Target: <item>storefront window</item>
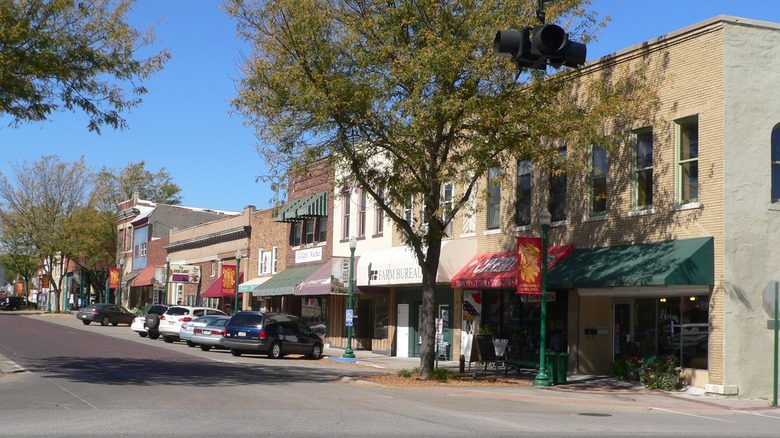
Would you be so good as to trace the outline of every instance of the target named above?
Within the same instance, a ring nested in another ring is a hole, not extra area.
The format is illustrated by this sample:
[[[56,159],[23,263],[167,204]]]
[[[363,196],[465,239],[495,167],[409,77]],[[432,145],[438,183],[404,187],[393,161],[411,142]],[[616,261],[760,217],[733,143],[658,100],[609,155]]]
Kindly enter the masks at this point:
[[[328,332],[326,324],[327,324],[327,305],[328,301],[327,297],[303,297],[301,303],[301,317],[315,332],[325,334]]]
[[[388,339],[389,309],[389,295],[377,294],[374,300],[375,305],[374,310],[376,323],[374,327],[374,332],[373,339]]]
[[[678,359],[680,366],[688,368],[707,369],[708,363],[709,323],[708,319],[710,298],[705,294],[695,296],[635,299],[635,319],[633,339],[639,346],[640,353],[645,357],[655,355],[664,356],[673,355]]]

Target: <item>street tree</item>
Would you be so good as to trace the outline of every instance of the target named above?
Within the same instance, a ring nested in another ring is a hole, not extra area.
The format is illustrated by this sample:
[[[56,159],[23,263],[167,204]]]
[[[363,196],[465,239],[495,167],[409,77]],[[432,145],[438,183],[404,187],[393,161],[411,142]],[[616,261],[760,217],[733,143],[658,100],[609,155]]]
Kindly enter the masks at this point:
[[[69,246],[72,240],[67,224],[67,219],[85,204],[87,198],[90,178],[90,173],[83,158],[75,162],[64,162],[57,156],[46,156],[33,163],[26,162],[12,166],[13,172],[10,181],[5,174],[0,173],[0,221],[3,230],[12,230],[14,234],[24,238],[24,248],[29,250],[40,264],[40,273],[50,279],[50,287],[60,301],[56,308],[64,309],[64,296],[60,296],[67,269]]]
[[[0,264],[6,268],[6,280],[11,273],[14,278],[19,278],[23,279],[25,296],[29,299],[29,293],[30,285],[32,280],[38,272],[38,259],[36,255],[36,251],[29,235],[16,228],[17,221],[13,220],[0,221]],[[9,217],[15,214],[10,212]]]
[[[260,177],[281,189],[290,176],[305,172],[312,162],[326,158],[345,173],[336,180],[337,186],[361,186],[393,222],[407,245],[414,251],[422,272],[421,375],[427,375],[434,365],[436,275],[446,226],[460,211],[470,214],[473,197],[484,193],[476,184],[490,168],[504,168],[519,159],[531,161],[541,168],[577,164],[576,158],[593,143],[609,149],[617,140],[602,129],[638,118],[651,99],[641,69],[633,72],[605,71],[600,80],[586,81],[579,70],[555,70],[549,75],[540,70],[518,72],[513,65],[492,54],[493,35],[500,29],[519,29],[536,23],[535,0],[448,0],[226,0],[226,11],[238,20],[239,33],[254,47],[245,63],[234,105],[256,129],[258,151],[269,169]],[[562,24],[573,37],[587,44],[604,23],[590,7],[590,0],[562,0],[548,4],[547,20]],[[442,206],[442,185],[453,182],[459,189],[452,202]],[[412,196],[417,205],[414,221],[407,221],[401,210]],[[562,163],[554,142],[567,144],[570,158]]]
[[[161,69],[170,56],[165,50],[142,57],[154,41],[154,33],[150,30],[141,32],[128,25],[126,19],[135,0],[0,0],[0,100],[0,116],[9,116],[14,124],[46,120],[53,112],[61,110],[82,110],[89,118],[88,129],[99,133],[103,125],[122,130],[127,125],[122,113],[138,105],[147,89],[139,83]]]
[[[115,212],[118,204],[132,197],[137,192],[140,198],[154,202],[172,205],[181,205],[181,188],[174,183],[169,173],[163,168],[154,173],[146,168],[146,161],[134,162],[128,163],[126,167],[119,169],[104,167],[97,174],[91,198],[91,202],[97,210]]]

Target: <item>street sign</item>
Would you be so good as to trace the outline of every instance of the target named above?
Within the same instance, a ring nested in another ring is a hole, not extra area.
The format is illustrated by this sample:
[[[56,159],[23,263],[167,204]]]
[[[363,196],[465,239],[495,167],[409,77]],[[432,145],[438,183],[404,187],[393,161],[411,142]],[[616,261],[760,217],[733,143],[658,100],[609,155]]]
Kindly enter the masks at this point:
[[[346,324],[344,324],[348,327],[352,327],[353,325],[353,309],[346,309],[346,318],[345,316]]]
[[[763,294],[762,305],[765,311],[770,318],[775,319],[775,287],[780,281],[776,280],[771,280],[768,284],[764,290]]]

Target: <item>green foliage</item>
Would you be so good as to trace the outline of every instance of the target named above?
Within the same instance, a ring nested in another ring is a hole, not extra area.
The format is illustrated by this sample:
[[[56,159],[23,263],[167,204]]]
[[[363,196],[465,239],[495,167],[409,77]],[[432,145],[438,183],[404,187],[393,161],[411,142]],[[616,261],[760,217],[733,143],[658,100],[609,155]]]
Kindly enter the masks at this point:
[[[0,114],[12,117],[15,123],[46,120],[53,111],[80,109],[89,116],[89,131],[100,132],[100,127],[106,125],[116,128],[124,128],[127,124],[120,114],[127,109],[140,104],[140,96],[146,93],[146,89],[134,83],[161,69],[170,56],[165,50],[144,59],[138,59],[139,51],[152,43],[154,36],[150,30],[143,34],[127,25],[126,16],[134,0],[92,0],[88,2],[76,2],[72,0],[53,0],[21,1],[1,0],[0,5],[0,105]],[[130,93],[124,91],[129,85]]]
[[[148,200],[157,203],[176,205],[181,204],[181,188],[173,182],[171,177],[163,167],[154,173],[145,167],[146,163],[142,160],[136,163],[130,162],[124,169],[117,169],[104,167],[97,175],[92,198],[93,205],[100,211],[115,212],[118,203],[132,198],[134,193],[138,193],[140,199]]]
[[[620,355],[618,357],[612,364],[612,372],[613,376],[621,380],[634,380],[638,379],[642,365],[642,359],[640,358],[639,345],[633,342],[628,342],[623,348]]]
[[[428,373],[427,378],[429,380],[442,381],[446,381],[452,379],[456,379],[457,375],[454,371],[444,368],[435,368]]]
[[[652,357],[642,363],[640,380],[647,388],[671,391],[679,390],[681,386],[679,376],[680,373],[675,356],[671,355],[664,358]]]
[[[419,368],[415,368],[411,369],[401,369],[396,372],[399,377],[410,378],[415,375],[419,375]]]

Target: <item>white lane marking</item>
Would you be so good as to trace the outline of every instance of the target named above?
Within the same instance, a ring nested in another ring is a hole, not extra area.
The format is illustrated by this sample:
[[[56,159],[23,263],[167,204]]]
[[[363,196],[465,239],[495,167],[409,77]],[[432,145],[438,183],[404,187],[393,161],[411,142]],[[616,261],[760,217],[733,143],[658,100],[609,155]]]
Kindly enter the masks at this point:
[[[736,410],[734,411],[740,413],[744,414],[753,415],[768,418],[778,420],[780,420],[780,417],[775,415],[768,415],[760,413],[747,411],[740,410]]]
[[[96,410],[97,410],[97,407],[93,405],[84,399],[75,394],[62,386],[55,382],[54,383],[63,390],[79,400],[84,403]]]
[[[714,417],[704,416],[692,414],[671,410],[651,407],[650,410],[656,410],[669,413],[693,417],[724,422],[733,423],[732,421]]]

